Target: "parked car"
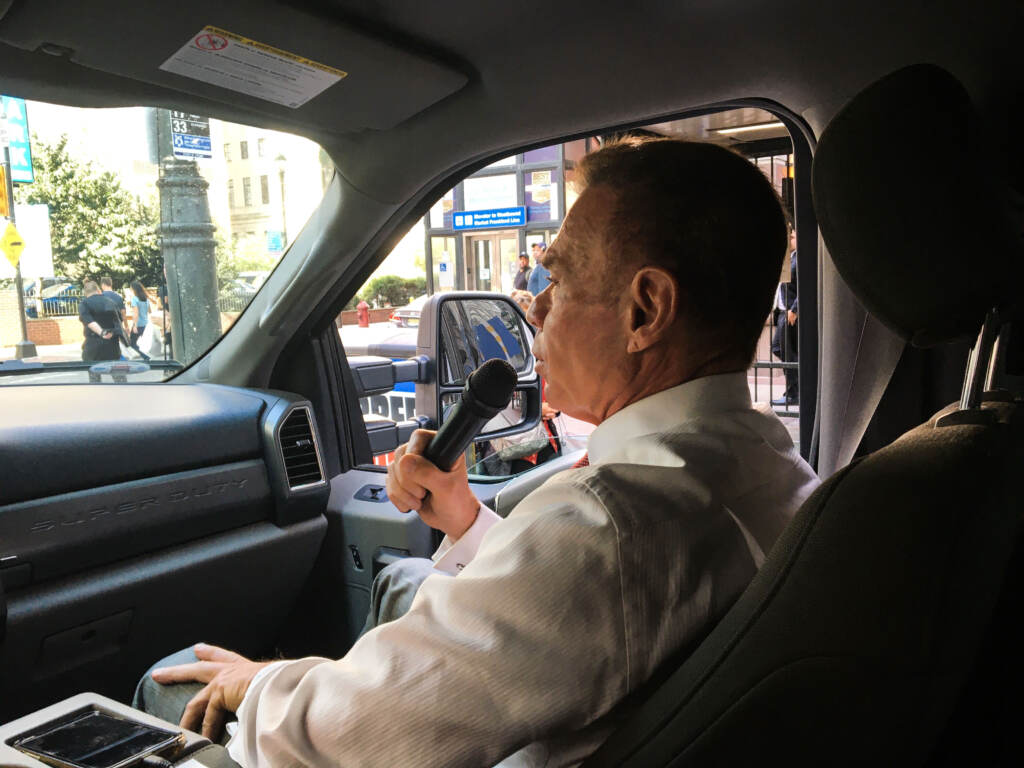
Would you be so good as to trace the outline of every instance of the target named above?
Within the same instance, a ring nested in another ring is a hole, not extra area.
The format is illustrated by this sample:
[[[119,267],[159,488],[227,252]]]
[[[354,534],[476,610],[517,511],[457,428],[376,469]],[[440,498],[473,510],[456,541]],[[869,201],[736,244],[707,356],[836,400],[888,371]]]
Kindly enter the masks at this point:
[[[394,310],[389,318],[389,322],[398,327],[403,328],[413,328],[418,327],[422,308],[428,298],[427,294],[418,297],[405,306]]]

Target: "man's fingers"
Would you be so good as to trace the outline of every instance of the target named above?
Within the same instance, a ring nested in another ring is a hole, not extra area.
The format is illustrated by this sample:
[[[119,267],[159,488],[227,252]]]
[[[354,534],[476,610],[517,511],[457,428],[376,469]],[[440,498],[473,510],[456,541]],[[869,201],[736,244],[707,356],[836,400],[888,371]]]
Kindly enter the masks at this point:
[[[388,495],[389,500],[393,503],[396,509],[401,512],[407,512],[417,510],[421,504],[421,500],[414,497],[399,490],[395,491],[389,490]]]
[[[179,725],[183,728],[195,732],[200,732],[204,719],[209,699],[212,693],[209,686],[204,688],[189,701],[184,710]]]
[[[417,429],[413,433],[409,441],[407,449],[407,453],[411,454],[422,455],[426,449],[436,432],[431,430]]]
[[[407,454],[403,459],[403,464],[400,469],[403,483],[406,487],[417,486],[423,490],[425,495],[426,491],[444,482],[445,473],[430,461],[422,456],[414,454]]]
[[[216,686],[206,707],[202,722],[202,735],[212,741],[216,741],[219,737],[226,717],[226,712],[224,706],[223,692],[220,686]]]
[[[221,664],[205,661],[191,663],[153,670],[151,676],[157,683],[166,684],[188,682],[196,682],[209,683],[220,669]]]
[[[197,643],[193,649],[197,657],[202,660],[228,663],[240,661],[248,661],[249,659],[235,652],[216,646],[210,645],[203,643]]]

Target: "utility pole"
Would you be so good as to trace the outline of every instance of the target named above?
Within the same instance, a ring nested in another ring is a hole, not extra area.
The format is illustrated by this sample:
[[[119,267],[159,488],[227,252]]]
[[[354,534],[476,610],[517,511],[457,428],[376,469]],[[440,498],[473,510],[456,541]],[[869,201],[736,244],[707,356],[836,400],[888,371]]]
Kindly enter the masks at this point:
[[[175,359],[186,364],[191,363],[207,350],[221,335],[218,286],[216,270],[214,231],[207,193],[209,185],[199,174],[196,161],[174,158],[171,138],[170,110],[159,109],[155,111],[156,127],[156,147],[159,159],[159,177],[157,184],[160,194],[160,241],[167,281],[168,302],[171,319],[172,353]]]
[[[16,287],[21,339],[15,346],[15,359],[21,359],[38,356],[35,344],[28,339],[26,314],[25,313],[23,280],[21,270],[20,258],[15,267],[16,275],[15,279]],[[14,192],[9,145],[7,140],[6,125],[3,131],[3,165],[6,187],[6,191],[9,209],[7,217],[11,225],[15,224],[15,209]],[[42,285],[40,280],[37,292],[41,294]]]

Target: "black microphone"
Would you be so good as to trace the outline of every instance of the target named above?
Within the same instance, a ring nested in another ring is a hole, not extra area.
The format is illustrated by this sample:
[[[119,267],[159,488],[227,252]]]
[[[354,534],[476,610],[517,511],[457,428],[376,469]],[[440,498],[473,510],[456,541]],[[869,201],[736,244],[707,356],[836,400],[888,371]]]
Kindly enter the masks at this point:
[[[453,408],[449,417],[443,423],[422,455],[442,470],[447,472],[484,426],[489,421],[508,406],[517,382],[516,370],[507,362],[497,358],[486,361],[469,376],[459,401]]]

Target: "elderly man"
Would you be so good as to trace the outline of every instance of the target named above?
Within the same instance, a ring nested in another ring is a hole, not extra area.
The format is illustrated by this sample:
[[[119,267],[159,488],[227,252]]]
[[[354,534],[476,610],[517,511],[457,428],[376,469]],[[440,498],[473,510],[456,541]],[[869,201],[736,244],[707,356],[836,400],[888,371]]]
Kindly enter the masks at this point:
[[[745,374],[769,308],[785,249],[787,225],[769,182],[749,162],[717,146],[638,138],[606,147],[584,159],[577,171],[586,185],[546,257],[552,283],[533,303],[528,318],[539,329],[534,349],[552,406],[598,425],[588,442],[589,463],[554,476],[501,520],[472,495],[463,462],[444,472],[420,456],[431,435],[420,430],[389,468],[389,498],[447,535],[406,614],[365,633],[344,658],[256,663],[217,648],[198,646],[199,662],[153,674],[158,681],[198,680],[209,683],[188,706],[182,724],[214,733],[227,710],[237,711],[239,726],[229,750],[244,765],[534,766],[576,764],[603,742],[634,692],[668,656],[695,643],[742,593],[782,529],[818,482],[774,414],[752,407]]]

